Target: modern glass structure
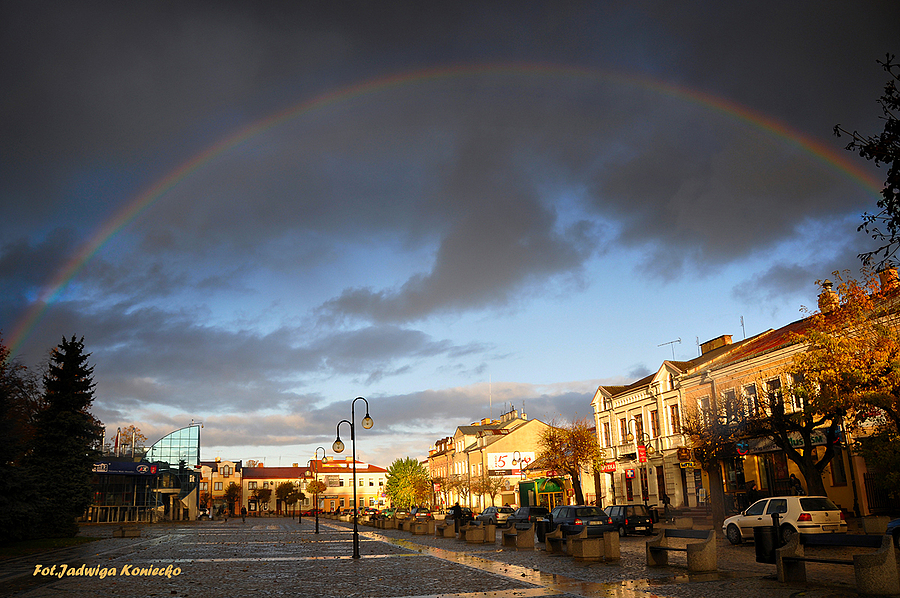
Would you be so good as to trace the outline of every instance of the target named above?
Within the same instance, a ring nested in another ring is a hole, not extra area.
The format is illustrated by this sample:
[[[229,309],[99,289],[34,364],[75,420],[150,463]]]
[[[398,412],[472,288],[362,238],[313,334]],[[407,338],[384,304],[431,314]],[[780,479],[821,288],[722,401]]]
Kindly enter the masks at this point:
[[[149,448],[144,459],[150,462],[166,462],[171,467],[176,467],[180,464],[192,468],[200,465],[200,426],[192,425],[174,431],[160,439]]]
[[[199,499],[198,492],[200,477],[200,425],[193,424],[169,433],[151,446],[143,456],[130,459],[119,457],[100,460],[94,464],[94,499],[85,516],[86,520],[95,522],[176,520],[196,518]]]

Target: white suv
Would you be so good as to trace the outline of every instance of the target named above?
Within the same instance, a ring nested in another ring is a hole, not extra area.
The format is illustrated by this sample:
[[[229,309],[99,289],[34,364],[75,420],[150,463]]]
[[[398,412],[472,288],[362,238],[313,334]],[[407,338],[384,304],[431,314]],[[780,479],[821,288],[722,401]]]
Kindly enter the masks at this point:
[[[779,513],[780,536],[782,541],[786,543],[793,534],[847,533],[847,526],[843,513],[827,496],[781,496],[758,500],[740,514],[727,518],[723,523],[723,532],[732,544],[739,544],[745,539],[752,539],[755,527],[773,525],[772,513]]]

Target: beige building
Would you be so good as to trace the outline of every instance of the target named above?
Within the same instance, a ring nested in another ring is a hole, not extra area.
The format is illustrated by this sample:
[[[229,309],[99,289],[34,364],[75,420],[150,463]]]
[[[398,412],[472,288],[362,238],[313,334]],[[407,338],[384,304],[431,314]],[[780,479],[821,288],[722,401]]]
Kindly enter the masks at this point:
[[[326,489],[319,497],[319,508],[328,513],[343,509],[349,509],[354,506],[353,461],[352,457],[340,458],[329,458],[325,460],[315,460],[311,462],[303,482],[303,491],[307,496],[305,504],[310,509],[315,498],[307,492],[306,487],[309,481],[317,478],[326,485]],[[384,493],[388,471],[384,468],[356,460],[356,498],[358,507],[368,507],[383,508],[389,505],[389,500]]]
[[[488,506],[506,504],[519,505],[518,484],[525,476],[525,468],[533,462],[538,451],[540,433],[549,426],[538,420],[528,420],[526,414],[519,414],[517,410],[512,410],[495,419],[484,419],[469,425],[456,427],[455,435],[438,440],[429,452],[428,463],[429,472],[435,483],[433,504],[437,508],[448,508],[458,501],[461,505],[468,506],[475,512],[479,512]],[[484,477],[497,479],[500,483],[498,493],[493,497],[477,491],[478,481]]]
[[[681,432],[685,403],[680,381],[682,376],[723,359],[736,347],[728,334],[701,344],[701,356],[689,361],[664,361],[656,372],[629,385],[598,387],[592,402],[599,443],[605,454],[605,463],[601,469],[602,505],[643,502],[652,505],[663,505],[663,494],[668,496],[673,507],[697,506],[702,482],[689,460],[689,439]]]
[[[289,483],[299,490],[303,490],[302,482],[307,476],[308,467],[301,467],[296,463],[289,467],[265,467],[264,463],[259,463],[254,467],[242,467],[242,505],[247,509],[249,514],[290,514],[299,509],[304,508],[304,504],[299,502],[292,505],[285,504],[276,496],[276,488],[285,483]],[[258,490],[270,490],[268,500],[261,500]]]

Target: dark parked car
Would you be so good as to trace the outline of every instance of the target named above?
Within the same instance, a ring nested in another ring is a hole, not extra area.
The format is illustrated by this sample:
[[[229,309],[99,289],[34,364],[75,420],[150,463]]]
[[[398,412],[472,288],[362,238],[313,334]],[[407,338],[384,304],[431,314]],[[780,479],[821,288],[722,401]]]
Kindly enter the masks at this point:
[[[514,513],[514,509],[505,506],[503,507],[492,506],[485,509],[476,518],[476,520],[495,525],[505,524],[508,517]]]
[[[542,525],[538,540],[543,542],[545,533],[554,530],[560,525],[564,535],[574,535],[580,533],[587,527],[588,536],[600,536],[604,532],[609,532],[617,529],[611,518],[604,510],[597,506],[585,505],[568,505],[555,507],[545,519],[547,525]]]
[[[430,509],[423,507],[414,507],[410,510],[410,514],[418,521],[431,520],[435,519]]]
[[[614,505],[606,507],[605,511],[612,521],[618,531],[620,536],[624,536],[630,533],[640,532],[650,536],[653,532],[653,524],[652,517],[648,509],[645,505],[637,504],[639,505]]]
[[[507,519],[507,527],[519,529],[528,529],[534,522],[536,532],[540,535],[541,522],[549,516],[549,509],[545,507],[533,506],[527,506],[516,509]]]

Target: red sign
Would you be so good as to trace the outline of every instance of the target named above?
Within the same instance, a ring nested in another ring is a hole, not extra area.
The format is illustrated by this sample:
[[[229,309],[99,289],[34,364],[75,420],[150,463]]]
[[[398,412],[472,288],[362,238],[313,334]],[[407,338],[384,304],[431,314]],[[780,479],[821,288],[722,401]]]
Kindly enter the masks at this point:
[[[638,459],[640,463],[647,463],[647,455],[646,446],[642,445],[637,446],[637,451]]]
[[[635,477],[635,470],[633,469],[627,469],[625,470],[626,478],[629,479],[634,479]]]
[[[609,473],[614,473],[616,470],[617,466],[616,462],[612,461],[614,462],[607,462],[603,464],[602,468],[602,472]]]

